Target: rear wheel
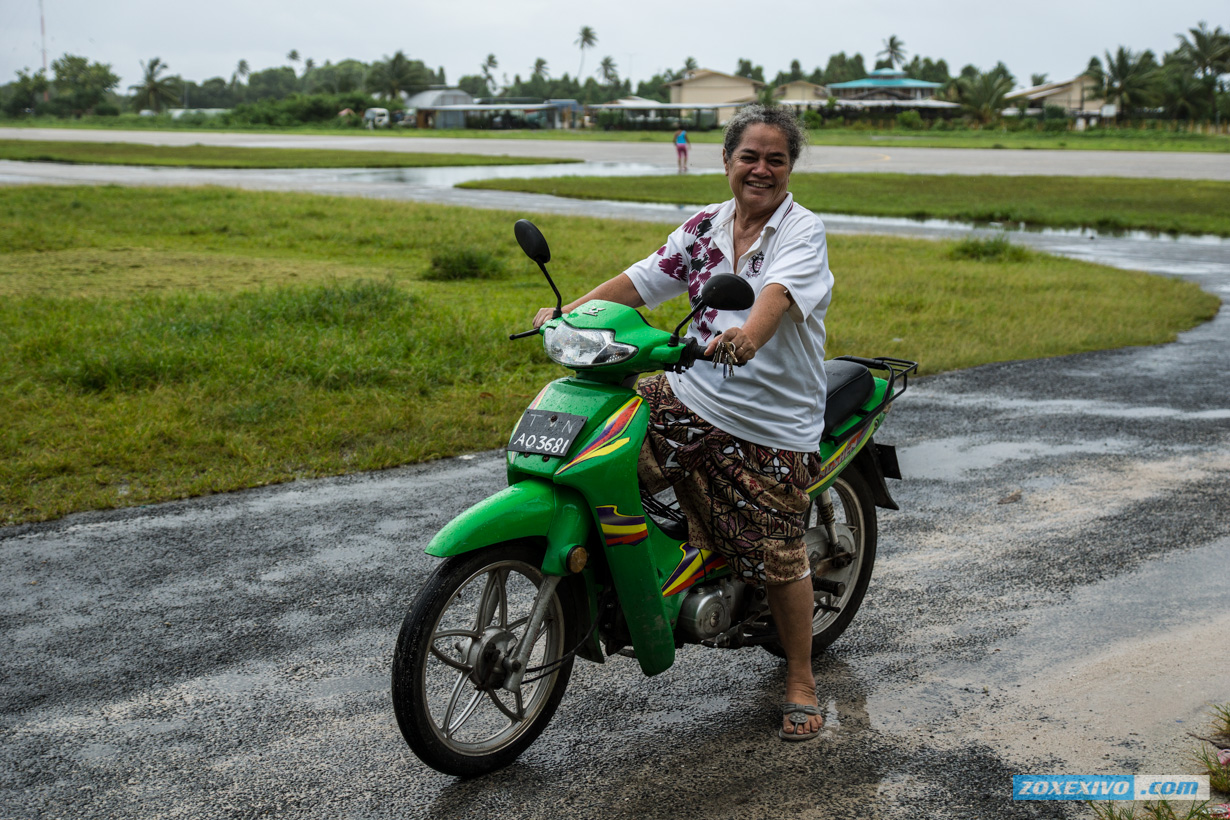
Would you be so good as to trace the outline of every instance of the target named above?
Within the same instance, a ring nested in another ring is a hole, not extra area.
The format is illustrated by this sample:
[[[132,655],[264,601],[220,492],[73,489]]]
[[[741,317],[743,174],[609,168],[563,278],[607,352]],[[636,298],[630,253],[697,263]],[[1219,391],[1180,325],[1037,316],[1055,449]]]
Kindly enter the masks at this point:
[[[873,571],[877,537],[877,517],[871,490],[862,475],[851,468],[841,473],[829,491],[836,517],[837,544],[830,544],[820,513],[820,498],[816,498],[806,513],[804,541],[812,571],[811,577],[815,604],[812,631],[812,651],[813,657],[833,643],[851,623],[864,597]],[[785,658],[784,649],[776,641],[763,645],[770,653]]]
[[[431,767],[450,775],[473,776],[496,770],[512,762],[545,728],[562,698],[571,673],[572,657],[563,658],[575,642],[575,624],[568,624],[558,588],[551,597],[543,623],[533,636],[524,635],[535,598],[546,578],[540,570],[541,550],[523,544],[502,544],[446,560],[428,580],[400,631],[393,659],[391,698],[401,732],[416,755]],[[509,662],[526,639],[533,643],[523,682],[514,691],[505,687]]]

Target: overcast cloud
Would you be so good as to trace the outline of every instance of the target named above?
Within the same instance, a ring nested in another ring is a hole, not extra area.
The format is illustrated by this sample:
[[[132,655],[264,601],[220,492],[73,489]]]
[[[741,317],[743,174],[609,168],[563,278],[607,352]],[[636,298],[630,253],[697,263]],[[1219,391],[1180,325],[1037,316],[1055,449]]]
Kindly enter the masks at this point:
[[[550,75],[577,74],[581,54],[574,43],[583,24],[595,29],[599,43],[585,55],[585,74],[594,73],[602,57],[612,56],[621,75],[637,82],[693,56],[701,66],[733,73],[739,57],[764,66],[767,80],[798,58],[805,72],[824,65],[831,53],[862,53],[869,69],[890,34],[904,41],[907,54],[947,60],[952,74],[969,62],[986,71],[1001,59],[1024,86],[1034,72],[1065,80],[1083,71],[1090,57],[1121,46],[1160,54],[1177,46],[1176,36],[1203,21],[1230,29],[1230,4],[1225,0],[1096,0],[1040,0],[1008,6],[992,0],[846,0],[840,3],[795,0],[693,3],[676,0],[624,0],[591,5],[568,0],[454,0],[450,2],[375,0],[224,0],[190,3],[160,0],[43,0],[48,63],[67,52],[109,64],[121,78],[121,92],[140,79],[140,61],[160,56],[172,72],[198,82],[214,76],[229,78],[241,58],[255,70],[289,64],[285,56],[292,48],[319,64],[353,57],[368,63],[400,50],[434,68],[444,67],[450,83],[465,74],[476,74],[488,52],[500,61],[496,76],[528,75],[536,57],[547,59]],[[38,0],[0,0],[0,83],[11,81],[18,69],[42,67]]]

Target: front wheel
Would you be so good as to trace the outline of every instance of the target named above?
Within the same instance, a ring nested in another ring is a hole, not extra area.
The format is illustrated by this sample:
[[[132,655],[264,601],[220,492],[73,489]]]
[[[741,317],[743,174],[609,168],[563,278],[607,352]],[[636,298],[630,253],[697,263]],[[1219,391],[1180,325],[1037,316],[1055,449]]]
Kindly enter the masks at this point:
[[[575,642],[575,624],[568,624],[558,588],[551,596],[543,623],[534,636],[524,635],[535,599],[546,578],[539,568],[542,551],[525,544],[501,544],[446,560],[429,578],[401,629],[393,658],[392,699],[400,731],[415,754],[433,769],[456,776],[476,776],[506,766],[531,744],[548,723],[563,696],[572,668],[572,657],[565,655]],[[523,682],[514,691],[504,687],[509,661],[527,638],[533,645]]]
[[[837,478],[830,491],[836,517],[838,544],[830,544],[820,513],[820,497],[815,498],[806,515],[804,541],[812,571],[811,577],[815,604],[812,629],[812,653],[813,657],[831,645],[845,630],[853,619],[865,595],[873,570],[877,539],[877,518],[872,493],[864,477],[853,469],[847,469]],[[770,642],[764,647],[777,657],[785,657],[784,649],[777,642]]]

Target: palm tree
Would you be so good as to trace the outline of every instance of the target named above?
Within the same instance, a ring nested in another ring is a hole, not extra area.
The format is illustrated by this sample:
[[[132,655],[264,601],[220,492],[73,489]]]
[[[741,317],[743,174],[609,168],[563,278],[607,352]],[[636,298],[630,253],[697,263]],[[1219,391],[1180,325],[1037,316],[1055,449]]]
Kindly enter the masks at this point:
[[[963,76],[956,79],[957,98],[968,117],[976,123],[987,124],[994,121],[1004,107],[1006,95],[1012,91],[1013,85],[1012,81],[995,71],[973,76]]]
[[[1161,73],[1161,80],[1158,86],[1159,101],[1166,114],[1173,120],[1183,119],[1194,120],[1203,104],[1203,83],[1191,72],[1186,64],[1169,64]]]
[[[251,73],[247,59],[239,59],[235,72],[233,73],[231,82],[232,86],[236,85],[238,80],[246,78]]]
[[[617,70],[617,66],[612,57],[607,56],[602,59],[598,73],[604,81],[611,85],[617,84],[619,80]]]
[[[1152,101],[1153,91],[1152,87],[1157,69],[1156,61],[1151,51],[1137,53],[1120,46],[1113,57],[1109,52],[1105,52],[1105,68],[1091,66],[1091,70],[1097,72],[1092,75],[1097,84],[1093,95],[1117,106],[1116,120],[1121,119],[1125,112],[1148,104]]]
[[[1213,32],[1208,30],[1206,22],[1201,21],[1198,28],[1189,29],[1191,40],[1181,35],[1175,35],[1180,39],[1179,54],[1188,61],[1208,87],[1209,97],[1215,120],[1219,124],[1219,113],[1216,103],[1217,78],[1223,73],[1230,71],[1230,34],[1223,32],[1219,25]]]
[[[546,60],[542,58],[537,58],[535,61],[532,72],[532,76],[538,78],[547,79],[548,75],[548,64]]]
[[[695,57],[688,56],[685,60],[683,66],[683,71],[685,74],[691,72],[696,71],[699,67]]]
[[[388,100],[400,100],[402,93],[415,86],[415,73],[409,59],[402,50],[398,50],[392,57],[386,57],[385,61],[374,64],[368,74],[366,84],[369,91],[385,96]]]
[[[297,62],[301,59],[297,49],[291,49],[286,56],[289,61],[293,62]]]
[[[885,47],[882,51],[877,53],[877,56],[885,56],[888,60],[891,67],[895,68],[898,63],[904,64],[906,52],[904,48],[904,42],[899,39],[896,35],[892,35],[887,40],[883,41]]]
[[[493,76],[492,71],[498,68],[498,61],[494,54],[488,54],[481,66],[482,73],[489,89],[494,93],[496,89],[496,84]]]
[[[578,82],[583,75],[583,68],[585,49],[592,47],[597,43],[598,39],[595,30],[588,26],[584,26],[580,29],[578,39],[573,43],[579,46],[581,53],[581,59],[577,76]]]
[[[147,108],[161,113],[163,103],[173,103],[177,100],[179,81],[173,77],[159,77],[169,67],[155,56],[148,63],[141,61],[143,76],[141,84],[129,86],[134,93],[133,105],[139,110]]]

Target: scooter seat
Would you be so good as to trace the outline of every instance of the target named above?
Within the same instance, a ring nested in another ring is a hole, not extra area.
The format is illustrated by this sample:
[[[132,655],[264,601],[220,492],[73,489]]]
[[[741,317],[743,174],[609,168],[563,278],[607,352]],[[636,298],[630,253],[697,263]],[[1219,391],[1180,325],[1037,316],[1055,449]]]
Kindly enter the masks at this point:
[[[848,418],[872,396],[875,385],[874,378],[868,368],[855,362],[833,359],[824,363],[827,379],[827,393],[824,420],[825,433],[828,434]]]

